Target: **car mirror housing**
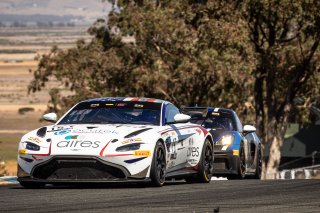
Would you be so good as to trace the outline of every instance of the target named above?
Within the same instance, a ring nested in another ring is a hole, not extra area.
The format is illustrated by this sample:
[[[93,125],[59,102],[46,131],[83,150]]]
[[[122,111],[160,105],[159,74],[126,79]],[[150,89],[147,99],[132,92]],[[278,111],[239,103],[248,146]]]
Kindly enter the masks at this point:
[[[188,122],[191,118],[191,116],[184,114],[176,114],[174,117],[175,124],[176,123],[184,123]]]
[[[55,123],[57,120],[57,114],[55,113],[48,113],[44,115],[43,114],[42,118],[47,121]]]
[[[243,133],[246,134],[251,133],[256,131],[256,128],[254,126],[250,125],[244,125],[243,129]]]

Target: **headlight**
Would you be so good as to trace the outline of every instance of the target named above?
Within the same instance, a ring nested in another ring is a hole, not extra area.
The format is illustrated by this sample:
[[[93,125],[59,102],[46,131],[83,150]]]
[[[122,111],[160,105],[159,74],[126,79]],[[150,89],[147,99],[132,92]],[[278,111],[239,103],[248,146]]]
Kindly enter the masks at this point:
[[[234,139],[234,136],[229,134],[225,135],[223,135],[216,143],[216,145],[229,146],[233,143]]]
[[[26,144],[26,148],[27,150],[38,151],[40,150],[40,146],[39,146],[36,144],[29,142],[25,142]]]
[[[134,144],[130,144],[122,146],[117,148],[116,151],[120,152],[131,151],[140,149],[140,143],[132,143]]]

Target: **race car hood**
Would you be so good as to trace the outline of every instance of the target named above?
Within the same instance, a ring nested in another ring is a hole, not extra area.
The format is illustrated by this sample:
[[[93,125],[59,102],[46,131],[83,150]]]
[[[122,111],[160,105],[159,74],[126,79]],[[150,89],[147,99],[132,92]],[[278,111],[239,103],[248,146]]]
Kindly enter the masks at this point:
[[[50,155],[98,155],[102,156],[105,148],[108,146],[108,149],[115,150],[116,147],[123,145],[123,141],[128,140],[135,137],[142,133],[152,129],[155,126],[127,125],[111,125],[59,125],[51,126],[47,127],[47,131],[45,137],[47,142],[50,142]]]

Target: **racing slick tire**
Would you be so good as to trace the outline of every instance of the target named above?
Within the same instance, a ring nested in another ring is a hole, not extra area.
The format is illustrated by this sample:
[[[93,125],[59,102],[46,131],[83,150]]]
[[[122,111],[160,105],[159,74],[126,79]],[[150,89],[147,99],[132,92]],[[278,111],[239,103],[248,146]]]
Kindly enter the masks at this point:
[[[46,184],[45,183],[29,182],[21,181],[19,182],[21,186],[25,187],[23,188],[34,189],[40,189],[44,188]]]
[[[241,143],[239,153],[238,169],[237,173],[239,174],[233,175],[228,175],[227,178],[228,180],[243,179],[245,178],[246,174],[246,168],[245,155],[243,143]]]
[[[150,176],[153,187],[154,186],[160,187],[164,185],[166,173],[166,165],[165,152],[165,148],[163,144],[159,140],[156,144],[153,156],[152,164],[151,165]]]
[[[214,154],[213,147],[211,143],[208,139],[206,139],[203,147],[201,156],[200,160],[198,164],[198,174],[197,172],[196,176],[192,176],[188,177],[185,179],[187,183],[208,183],[212,180],[211,179],[213,172],[214,158]]]
[[[262,165],[262,151],[260,146],[259,147],[258,152],[257,154],[256,167],[255,176],[253,176],[257,179],[261,179]]]

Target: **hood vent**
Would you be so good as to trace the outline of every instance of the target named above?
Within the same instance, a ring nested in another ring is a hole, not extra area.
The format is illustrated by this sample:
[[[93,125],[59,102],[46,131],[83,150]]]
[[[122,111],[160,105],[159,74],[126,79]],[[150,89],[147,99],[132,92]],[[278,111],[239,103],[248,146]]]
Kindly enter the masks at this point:
[[[153,128],[146,128],[144,129],[138,130],[131,133],[125,136],[124,138],[130,138],[138,135],[142,133],[151,129]]]
[[[88,125],[87,129],[93,129],[98,127],[92,127],[94,126],[89,127]]]
[[[41,137],[45,137],[47,131],[47,127],[40,127],[42,128],[38,129],[37,134],[36,132],[37,136]]]

